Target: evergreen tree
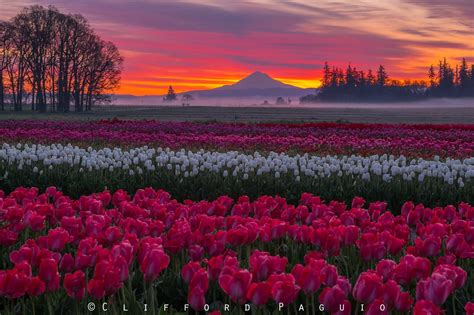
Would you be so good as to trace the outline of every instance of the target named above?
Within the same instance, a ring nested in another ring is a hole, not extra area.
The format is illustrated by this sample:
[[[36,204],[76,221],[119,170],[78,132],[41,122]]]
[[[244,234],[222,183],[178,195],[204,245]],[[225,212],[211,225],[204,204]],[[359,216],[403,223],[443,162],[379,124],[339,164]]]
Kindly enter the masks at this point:
[[[164,100],[169,101],[173,101],[177,99],[177,97],[172,86],[170,86],[167,94],[165,98],[164,99]]]
[[[361,87],[365,87],[367,84],[367,79],[366,79],[364,71],[360,71],[358,76],[359,78],[359,86]]]
[[[345,83],[344,74],[342,69],[337,69],[338,72],[337,73],[338,86],[340,86],[341,87],[345,85]]]
[[[442,63],[440,60],[440,83],[439,81],[440,93],[443,95],[449,95],[453,93],[454,83],[454,72],[449,64],[447,62],[445,57]]]
[[[430,88],[432,88],[433,89],[436,85],[436,80],[435,82],[436,76],[433,65],[431,65],[429,71],[428,75],[430,84]]]
[[[375,85],[375,78],[371,69],[369,69],[368,72],[367,80],[368,86],[372,86]]]
[[[350,64],[349,63],[347,70],[346,68],[345,83],[346,88],[348,91],[352,91],[356,86],[356,83],[353,69],[352,69]]]
[[[377,83],[380,87],[384,87],[386,84],[388,80],[388,76],[386,72],[384,67],[381,64],[377,72]]]
[[[325,62],[323,70],[322,87],[329,87],[331,84],[331,72],[329,66],[327,62]]]
[[[470,78],[470,85],[471,89],[474,89],[474,64],[471,65]]]
[[[465,58],[463,58],[462,61],[461,65],[459,69],[459,86],[461,93],[469,88],[469,72],[467,64]]]
[[[456,63],[455,73],[454,80],[454,84],[457,86],[459,86],[459,68],[457,64]]]
[[[330,82],[331,87],[337,87],[338,83],[337,75],[338,73],[337,69],[334,67],[332,68],[331,77],[331,84]]]

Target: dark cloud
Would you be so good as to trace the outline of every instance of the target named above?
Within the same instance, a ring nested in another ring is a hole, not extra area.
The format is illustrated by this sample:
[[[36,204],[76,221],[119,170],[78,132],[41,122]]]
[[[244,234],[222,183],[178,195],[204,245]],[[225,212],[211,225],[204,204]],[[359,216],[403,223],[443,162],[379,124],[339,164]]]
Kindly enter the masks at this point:
[[[450,1],[442,0],[404,0],[408,3],[415,4],[423,7],[430,11],[430,18],[434,19],[449,18],[455,18],[461,23],[473,29],[474,13],[474,0],[448,0]]]
[[[429,32],[427,32],[425,28],[424,30],[418,29],[400,28],[399,31],[404,32],[402,33],[408,34],[425,37],[429,37],[430,36]]]
[[[71,2],[63,5],[97,19],[102,19],[119,24],[174,31],[196,31],[241,34],[254,31],[275,32],[284,32],[294,30],[308,21],[309,17],[304,15],[280,11],[267,6],[260,8],[247,4],[233,5],[231,9],[203,4],[192,3],[181,1],[161,1],[157,2],[143,1],[116,1],[112,2],[87,0],[79,2]]]

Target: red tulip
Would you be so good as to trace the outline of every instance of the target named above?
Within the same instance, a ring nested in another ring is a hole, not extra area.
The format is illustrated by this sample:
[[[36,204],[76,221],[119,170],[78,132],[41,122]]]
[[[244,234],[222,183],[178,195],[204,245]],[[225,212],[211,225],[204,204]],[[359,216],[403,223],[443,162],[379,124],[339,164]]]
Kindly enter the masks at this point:
[[[61,227],[67,231],[68,231],[70,235],[72,235],[76,236],[80,234],[83,228],[83,226],[81,218],[77,218],[72,216],[68,217],[62,217],[60,223]]]
[[[272,296],[271,289],[271,287],[268,282],[264,281],[263,282],[251,283],[247,290],[246,297],[252,304],[257,305],[265,305]]]
[[[183,266],[181,270],[181,276],[185,283],[189,283],[191,280],[195,272],[199,270],[200,269],[200,265],[199,262],[195,262],[191,261]]]
[[[347,297],[351,292],[351,285],[348,279],[342,276],[339,276],[337,280],[337,284],[336,285],[343,290]]]
[[[248,271],[243,269],[241,270],[233,270],[228,267],[224,267],[222,272],[218,279],[219,284],[226,294],[228,294],[234,302],[243,303],[245,302],[245,295],[250,284],[252,279],[252,274]],[[227,273],[223,271],[228,270]]]
[[[425,300],[430,301],[438,305],[442,305],[454,289],[454,285],[452,281],[448,279],[443,275],[439,273],[433,273],[430,278],[422,280],[417,284],[416,289],[416,300]]]
[[[420,300],[416,302],[416,303],[413,310],[413,315],[428,315],[426,314],[433,315],[442,315],[443,313],[441,309],[436,305],[430,301],[422,300]]]
[[[269,278],[269,282],[272,288],[272,296],[274,300],[278,303],[283,303],[285,306],[295,301],[300,290],[300,287],[295,284],[295,279],[293,275],[289,274],[283,274],[279,275],[273,275]]]
[[[16,264],[15,265],[15,270],[16,270],[21,273],[25,274],[27,277],[31,277],[32,273],[32,269],[30,264],[28,262],[24,261],[21,262]]]
[[[66,291],[67,295],[75,299],[80,300],[84,297],[85,293],[85,285],[86,287],[85,274],[80,269],[72,274],[70,273],[65,274],[64,281],[64,287]]]
[[[393,280],[389,279],[386,283],[383,284],[378,299],[383,300],[384,304],[387,308],[387,309],[391,309],[394,305],[397,298],[397,297],[401,291],[400,286]]]
[[[64,229],[60,227],[57,228],[49,231],[47,238],[48,246],[51,251],[59,251],[63,250],[64,246],[71,241],[71,238],[68,232]]]
[[[459,233],[456,233],[451,235],[446,242],[446,250],[453,253],[458,257],[461,258],[465,258],[474,259],[474,250],[466,241],[463,234]]]
[[[206,293],[209,287],[209,277],[207,272],[204,268],[200,268],[200,269],[196,271],[190,281],[189,286],[191,289],[195,287],[199,287],[203,293]]]
[[[158,276],[160,272],[167,268],[169,264],[170,260],[169,256],[165,254],[165,252],[161,249],[155,248],[146,253],[142,263],[140,263],[140,269],[144,275],[145,281],[154,281]]]
[[[50,258],[42,259],[39,266],[39,278],[45,282],[48,291],[54,291],[59,289],[60,283],[60,276],[58,272],[58,268],[57,263],[54,259]]]
[[[108,227],[104,232],[104,237],[108,244],[112,244],[118,241],[122,236],[122,232],[120,228],[116,226],[110,226],[112,227]]]
[[[203,247],[198,245],[190,245],[188,251],[191,260],[196,261],[200,261],[204,256],[205,251]]]
[[[379,296],[382,288],[382,280],[376,273],[372,272],[362,272],[359,276],[354,286],[353,291],[353,295],[356,300],[360,302],[366,303],[370,303]]]
[[[37,232],[41,231],[45,226],[45,216],[37,214],[36,212],[29,211],[28,214],[28,218],[26,214],[25,217],[25,223],[30,227],[32,231]]]
[[[38,277],[32,277],[30,280],[30,282],[27,291],[28,295],[33,296],[38,296],[44,293],[46,288],[46,286],[44,282]]]
[[[324,305],[324,309],[332,313],[340,311],[340,305],[346,301],[346,296],[344,292],[338,285],[331,287],[325,287],[322,291],[319,296],[319,302]],[[346,309],[346,307],[343,308]]]
[[[88,287],[88,291],[89,293],[93,298],[98,300],[103,298],[105,295],[104,280],[100,279],[96,279],[92,278],[94,279],[89,280]]]
[[[226,241],[230,244],[235,247],[237,246],[244,245],[247,241],[249,234],[249,232],[247,228],[242,225],[240,225],[235,228],[233,228],[227,231],[227,237]]]
[[[302,266],[301,264],[297,264],[293,269],[291,273],[292,273],[296,280],[296,282],[307,295],[313,294],[321,287],[320,275],[319,271],[309,266]]]
[[[383,260],[382,260],[377,263],[376,270],[377,274],[382,277],[383,280],[385,281],[390,278],[392,272],[396,265],[396,262],[392,261],[394,260],[385,259]]]
[[[34,241],[30,239],[23,245],[17,250],[14,250],[10,252],[9,258],[12,263],[16,264],[25,261],[29,263],[33,266],[36,267],[36,259],[40,251],[39,247]]]
[[[417,280],[423,279],[429,276],[431,268],[431,262],[427,258],[421,257],[416,257],[412,255],[406,255],[400,259],[400,263],[393,269],[392,274],[392,278],[400,284],[403,285],[407,285],[413,280]]]
[[[379,299],[375,299],[374,301],[369,304],[367,308],[364,312],[364,314],[373,315],[381,315],[388,314],[388,310],[387,310],[386,306],[383,301]]]
[[[370,260],[381,260],[385,255],[386,249],[384,244],[378,235],[371,233],[363,233],[361,237],[356,243],[359,248],[360,254],[363,259],[367,261]]]
[[[461,268],[460,267],[448,264],[443,264],[438,266],[434,269],[433,273],[437,273],[442,274],[445,278],[449,279],[453,282],[454,286],[455,290],[456,289],[462,288],[465,284],[467,280],[467,272]]]
[[[74,268],[74,259],[72,255],[68,253],[67,253],[65,254],[64,254],[60,262],[59,267],[61,271],[68,272],[72,272]]]
[[[16,243],[18,236],[18,234],[17,233],[6,228],[1,228],[0,231],[0,246],[10,246]]]
[[[190,287],[189,290],[187,300],[190,305],[194,310],[199,311],[203,310],[206,303],[205,297],[205,293],[203,291],[200,287]]]
[[[394,305],[396,309],[402,312],[406,312],[409,311],[409,310],[413,304],[413,300],[410,295],[409,292],[399,292],[395,301],[395,303]]]
[[[239,269],[240,265],[238,261],[235,257],[231,256],[218,255],[220,256],[213,257],[207,261],[208,269],[210,277],[213,280],[218,280],[218,278],[224,266],[232,267],[232,269]]]
[[[465,305],[464,309],[466,313],[466,315],[474,315],[474,304],[473,302],[469,302]]]
[[[366,202],[365,199],[355,196],[357,197],[354,197],[351,204],[351,208],[362,208]]]
[[[336,266],[330,265],[329,264],[321,268],[321,273],[320,273],[323,284],[327,286],[331,286],[335,285],[338,279],[338,275]]]
[[[324,259],[324,255],[318,251],[308,251],[304,257],[304,262],[306,265],[310,264],[310,261],[313,260],[322,260]]]
[[[456,256],[452,254],[447,254],[447,255],[439,257],[436,261],[436,266],[443,264],[445,264],[454,265],[456,262]]]
[[[415,239],[415,247],[416,251],[419,256],[429,257],[438,255],[440,253],[441,249],[441,240],[439,237],[435,237],[431,236],[423,240],[420,238]]]
[[[253,279],[260,281],[267,280],[268,276],[274,273],[280,273],[284,272],[288,261],[286,257],[275,256],[271,256],[268,252],[261,252],[257,250],[252,253],[249,259],[250,270],[253,275]]]
[[[359,227],[352,225],[348,225],[350,226],[341,226],[340,229],[342,233],[340,233],[343,244],[347,246],[347,245],[351,245],[355,244],[359,236],[360,231]]]
[[[11,299],[15,299],[20,297],[24,295],[28,289],[30,284],[30,280],[28,276],[21,272],[15,269],[10,270],[5,270],[7,271],[0,270],[0,296],[5,296]]]

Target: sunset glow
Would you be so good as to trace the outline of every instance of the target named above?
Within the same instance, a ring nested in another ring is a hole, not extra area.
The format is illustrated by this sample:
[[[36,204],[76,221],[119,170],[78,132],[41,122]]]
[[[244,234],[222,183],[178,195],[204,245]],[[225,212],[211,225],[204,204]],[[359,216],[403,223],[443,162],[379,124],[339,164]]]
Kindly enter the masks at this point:
[[[470,0],[454,0],[443,4],[438,1],[410,0],[392,1],[351,1],[343,2],[300,0],[294,1],[222,1],[212,0],[168,1],[86,0],[78,1],[58,0],[42,1],[15,0],[0,4],[0,19],[9,19],[26,6],[37,4],[45,6],[54,5],[64,13],[78,13],[84,15],[101,37],[115,43],[125,59],[121,85],[117,93],[138,95],[163,94],[171,84],[177,92],[214,88],[235,82],[257,69],[285,83],[305,88],[318,86],[324,61],[343,67],[350,63],[360,69],[375,69],[380,63],[385,66],[392,79],[426,79],[428,67],[444,56],[454,63],[465,57],[469,63],[474,62],[474,7]]]

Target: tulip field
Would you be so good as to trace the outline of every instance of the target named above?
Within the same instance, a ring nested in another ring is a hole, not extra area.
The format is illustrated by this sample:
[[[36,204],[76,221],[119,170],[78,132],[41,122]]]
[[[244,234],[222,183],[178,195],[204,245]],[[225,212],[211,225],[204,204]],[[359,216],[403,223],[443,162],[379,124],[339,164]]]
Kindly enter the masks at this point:
[[[474,314],[474,125],[398,125],[329,123],[299,124],[187,123],[147,121],[0,121],[0,314],[273,314]]]

